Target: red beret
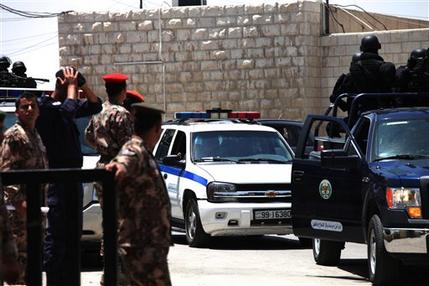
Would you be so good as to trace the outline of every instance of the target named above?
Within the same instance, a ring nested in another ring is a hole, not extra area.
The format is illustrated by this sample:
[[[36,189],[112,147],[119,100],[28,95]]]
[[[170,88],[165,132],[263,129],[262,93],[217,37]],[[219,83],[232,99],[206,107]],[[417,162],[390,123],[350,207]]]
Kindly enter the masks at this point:
[[[105,82],[108,83],[120,83],[125,82],[128,78],[128,76],[124,74],[118,73],[110,73],[112,74],[107,74],[102,77]]]
[[[138,91],[134,90],[127,90],[126,93],[127,97],[129,97],[141,102],[144,102],[144,95],[140,94]]]

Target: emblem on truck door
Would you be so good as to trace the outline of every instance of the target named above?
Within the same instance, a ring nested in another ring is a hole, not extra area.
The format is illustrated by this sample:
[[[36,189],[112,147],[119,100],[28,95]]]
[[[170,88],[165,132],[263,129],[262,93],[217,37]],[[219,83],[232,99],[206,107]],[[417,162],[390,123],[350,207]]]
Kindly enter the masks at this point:
[[[330,198],[332,194],[332,188],[331,183],[327,180],[325,179],[321,181],[319,185],[319,193],[322,198],[326,200]]]

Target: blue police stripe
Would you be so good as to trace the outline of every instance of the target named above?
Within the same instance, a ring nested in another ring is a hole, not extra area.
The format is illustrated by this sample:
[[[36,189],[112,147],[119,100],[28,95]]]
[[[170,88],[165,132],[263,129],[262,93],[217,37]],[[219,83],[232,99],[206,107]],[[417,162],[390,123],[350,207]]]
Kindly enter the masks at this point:
[[[206,178],[197,175],[188,171],[182,171],[181,169],[168,166],[164,165],[160,165],[160,170],[163,172],[189,179],[203,185],[204,186],[206,186],[208,182]]]

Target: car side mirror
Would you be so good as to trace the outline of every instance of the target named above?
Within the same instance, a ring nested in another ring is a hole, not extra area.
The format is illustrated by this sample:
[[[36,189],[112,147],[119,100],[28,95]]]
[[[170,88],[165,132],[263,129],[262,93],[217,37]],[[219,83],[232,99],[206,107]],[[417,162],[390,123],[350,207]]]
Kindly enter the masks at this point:
[[[345,151],[333,149],[334,150],[323,150],[321,153],[321,166],[325,168],[334,169],[345,169],[347,170],[358,169],[361,163],[361,159],[356,155],[348,155]]]
[[[178,155],[169,155],[163,158],[162,163],[163,161],[163,164],[170,166],[178,167],[182,169],[185,168],[185,160],[181,157],[184,157],[180,154],[176,154]]]

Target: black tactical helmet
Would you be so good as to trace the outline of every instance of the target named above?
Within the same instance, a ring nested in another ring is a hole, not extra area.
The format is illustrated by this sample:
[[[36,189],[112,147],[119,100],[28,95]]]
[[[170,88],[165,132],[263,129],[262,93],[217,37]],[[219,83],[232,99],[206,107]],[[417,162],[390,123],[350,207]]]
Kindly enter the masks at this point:
[[[377,53],[380,48],[381,50],[381,45],[376,35],[368,35],[363,38],[362,38],[361,42],[360,51],[364,52],[368,52]]]
[[[411,51],[407,64],[408,67],[411,68],[415,67],[418,61],[422,61],[426,56],[427,50],[423,48],[418,48]]]
[[[10,67],[11,63],[11,61],[9,57],[5,56],[1,56],[0,59],[0,67],[3,67],[1,68],[6,69]]]
[[[412,51],[410,55],[410,58],[416,59],[423,58],[427,55],[426,54],[427,50],[423,48],[419,48],[412,50]]]
[[[360,60],[360,58],[362,54],[362,52],[357,52],[359,53],[355,53],[352,57],[352,63],[354,63]]]
[[[17,61],[13,63],[12,68],[12,72],[15,74],[25,73],[27,69],[26,68],[25,64],[21,61]]]

